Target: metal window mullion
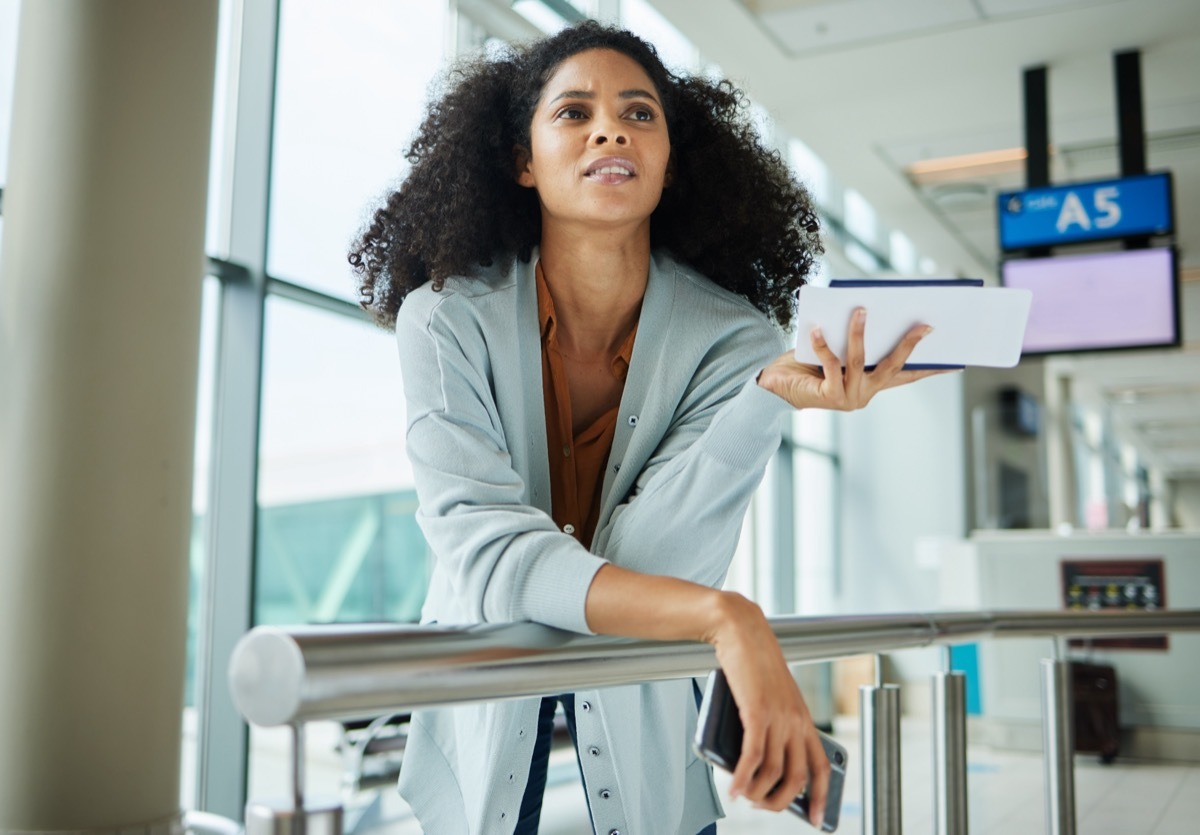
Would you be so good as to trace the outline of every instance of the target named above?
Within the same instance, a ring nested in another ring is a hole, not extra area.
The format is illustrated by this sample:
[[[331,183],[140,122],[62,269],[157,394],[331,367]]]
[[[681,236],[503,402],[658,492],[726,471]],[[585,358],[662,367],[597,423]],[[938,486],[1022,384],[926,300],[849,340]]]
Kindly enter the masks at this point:
[[[796,561],[797,557],[795,543],[795,470],[791,421],[790,416],[783,430],[783,440],[775,455],[774,475],[769,486],[772,511],[771,516],[772,531],[771,568],[772,587],[771,591],[773,611],[779,615],[796,612]]]
[[[844,540],[842,519],[843,503],[843,490],[842,465],[840,453],[841,445],[841,421],[836,419],[832,423],[831,449],[834,450],[830,454],[833,478],[832,490],[833,494],[831,513],[832,537],[832,590],[835,601],[840,605],[843,598],[844,580],[843,576],[844,566],[843,544]]]
[[[224,270],[215,381],[213,457],[205,575],[197,661],[196,701],[198,712],[196,808],[240,820],[246,806],[249,730],[231,701],[226,674],[235,643],[252,625],[257,468],[269,202],[279,2],[234,2],[240,27],[236,51],[236,115],[233,133],[233,170],[229,211],[228,260],[242,269]]]
[[[372,317],[357,303],[291,282],[266,276],[266,293],[271,296],[283,298],[336,315],[351,318],[359,321],[370,322]]]

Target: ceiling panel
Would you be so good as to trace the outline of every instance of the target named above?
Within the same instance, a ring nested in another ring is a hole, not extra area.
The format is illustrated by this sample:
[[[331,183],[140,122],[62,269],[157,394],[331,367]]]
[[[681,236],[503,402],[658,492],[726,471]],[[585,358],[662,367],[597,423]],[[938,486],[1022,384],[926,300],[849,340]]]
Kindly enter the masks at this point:
[[[875,40],[897,38],[937,29],[979,21],[980,15],[971,0],[911,0],[901,3],[890,0],[840,0],[836,2],[802,2],[772,11],[763,11],[757,14],[761,23],[788,54],[799,55],[814,51],[858,45]]]
[[[893,40],[933,31],[1007,18],[1046,14],[1071,9],[1109,4],[1120,0],[743,0],[744,6],[755,15],[764,28],[790,56],[799,56],[816,51],[858,46],[879,40]]]

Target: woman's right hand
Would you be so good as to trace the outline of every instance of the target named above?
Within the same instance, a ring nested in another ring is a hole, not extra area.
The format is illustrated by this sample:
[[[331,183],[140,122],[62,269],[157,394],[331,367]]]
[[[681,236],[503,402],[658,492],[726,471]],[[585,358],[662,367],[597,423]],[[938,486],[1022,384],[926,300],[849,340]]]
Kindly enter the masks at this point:
[[[728,680],[743,726],[742,749],[730,789],[731,797],[743,796],[760,807],[776,811],[785,810],[797,794],[809,789],[811,823],[820,828],[831,769],[809,711],[784,658],[774,633],[759,606],[739,594],[723,591],[718,595],[713,629],[704,638],[716,648],[717,659]]]
[[[809,336],[815,355],[822,361],[819,366],[799,362],[792,351],[785,352],[763,370],[758,378],[758,384],[787,401],[796,409],[817,408],[845,411],[863,409],[878,392],[949,371],[945,369],[905,369],[904,364],[918,344],[931,330],[928,326],[917,325],[910,329],[891,352],[871,370],[866,370],[865,355],[866,310],[858,307],[852,315],[849,325],[845,362],[834,353],[819,330],[814,330]]]

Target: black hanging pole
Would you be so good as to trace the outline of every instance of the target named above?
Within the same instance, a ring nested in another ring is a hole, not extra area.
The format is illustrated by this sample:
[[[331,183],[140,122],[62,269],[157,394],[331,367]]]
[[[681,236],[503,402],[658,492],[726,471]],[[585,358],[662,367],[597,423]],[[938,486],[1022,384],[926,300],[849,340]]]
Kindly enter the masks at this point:
[[[1026,159],[1026,188],[1036,188],[1050,185],[1047,74],[1047,69],[1044,65],[1028,68],[1024,72],[1024,112]]]
[[[1146,173],[1146,146],[1143,116],[1142,89],[1139,49],[1114,53],[1114,66],[1120,164],[1120,172],[1123,177],[1134,176]]]

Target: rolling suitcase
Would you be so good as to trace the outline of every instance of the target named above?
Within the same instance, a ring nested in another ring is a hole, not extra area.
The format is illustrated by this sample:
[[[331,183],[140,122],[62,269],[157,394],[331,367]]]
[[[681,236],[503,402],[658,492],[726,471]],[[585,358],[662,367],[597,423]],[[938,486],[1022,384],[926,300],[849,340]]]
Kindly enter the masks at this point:
[[[1107,764],[1114,760],[1119,750],[1118,701],[1118,689],[1115,668],[1110,665],[1072,661],[1071,666],[1072,694],[1074,714],[1075,748],[1077,752],[1098,754],[1100,761]]]

